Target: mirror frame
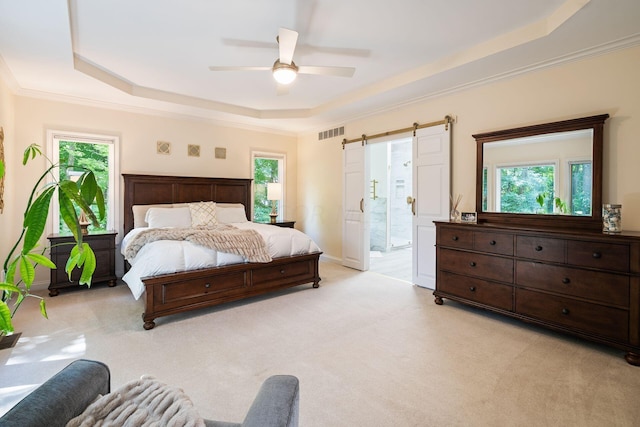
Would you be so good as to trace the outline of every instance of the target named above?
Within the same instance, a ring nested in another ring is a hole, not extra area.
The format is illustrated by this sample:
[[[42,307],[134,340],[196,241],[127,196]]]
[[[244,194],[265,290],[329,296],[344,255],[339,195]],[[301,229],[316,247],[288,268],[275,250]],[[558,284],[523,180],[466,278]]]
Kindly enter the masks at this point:
[[[564,228],[588,230],[602,230],[603,142],[604,124],[609,114],[599,115],[503,130],[471,135],[476,139],[477,147],[476,194],[476,210],[478,223],[493,223],[503,225],[526,226],[553,228]],[[537,135],[591,129],[593,133],[592,150],[592,185],[591,216],[584,216],[549,214],[542,214],[486,212],[482,211],[483,144],[494,142]]]

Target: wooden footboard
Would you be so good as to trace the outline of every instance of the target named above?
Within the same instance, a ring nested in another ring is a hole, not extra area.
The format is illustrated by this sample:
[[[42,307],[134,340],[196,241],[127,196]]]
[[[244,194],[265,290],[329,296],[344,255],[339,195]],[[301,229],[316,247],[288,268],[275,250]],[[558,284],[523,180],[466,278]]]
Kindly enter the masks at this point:
[[[318,265],[321,252],[296,256],[277,258],[268,263],[248,263],[142,278],[146,291],[146,306],[143,315],[144,329],[148,330],[154,327],[156,318],[239,300],[307,283],[313,283],[314,288],[318,288],[320,280]]]

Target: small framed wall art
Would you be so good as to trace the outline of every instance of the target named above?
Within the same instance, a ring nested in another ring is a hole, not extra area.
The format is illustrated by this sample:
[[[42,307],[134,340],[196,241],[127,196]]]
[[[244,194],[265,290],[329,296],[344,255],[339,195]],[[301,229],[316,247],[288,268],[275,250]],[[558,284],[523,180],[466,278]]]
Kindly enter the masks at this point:
[[[195,157],[200,157],[200,145],[195,145],[189,144],[188,147],[188,156]]]

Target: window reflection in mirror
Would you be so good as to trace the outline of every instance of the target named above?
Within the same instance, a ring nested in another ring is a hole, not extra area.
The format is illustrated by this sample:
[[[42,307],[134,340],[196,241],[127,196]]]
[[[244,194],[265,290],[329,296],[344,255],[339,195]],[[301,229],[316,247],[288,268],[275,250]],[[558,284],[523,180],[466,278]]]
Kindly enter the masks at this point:
[[[593,129],[585,129],[574,131],[553,133],[492,142],[483,146],[483,164],[482,211],[487,212],[543,214],[560,214],[582,216],[591,216],[592,196],[592,153]]]

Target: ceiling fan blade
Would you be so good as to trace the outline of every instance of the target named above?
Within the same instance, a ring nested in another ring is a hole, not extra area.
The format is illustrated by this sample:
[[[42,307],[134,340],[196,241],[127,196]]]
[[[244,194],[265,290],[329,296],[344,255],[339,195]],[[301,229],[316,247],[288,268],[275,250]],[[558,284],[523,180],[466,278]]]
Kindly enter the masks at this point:
[[[355,68],[351,67],[320,66],[298,66],[298,73],[303,74],[323,75],[328,76],[348,77],[352,77],[355,71]]]
[[[290,86],[287,85],[277,84],[277,96],[289,95],[289,88]]]
[[[278,36],[279,50],[279,60],[281,63],[290,65],[293,59],[293,56],[297,42],[298,36],[298,32],[284,28],[280,28]]]
[[[271,70],[273,67],[265,66],[210,66],[208,70],[215,71],[258,71]]]

